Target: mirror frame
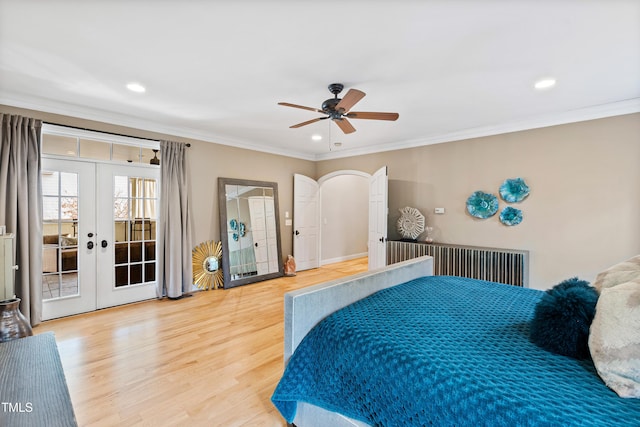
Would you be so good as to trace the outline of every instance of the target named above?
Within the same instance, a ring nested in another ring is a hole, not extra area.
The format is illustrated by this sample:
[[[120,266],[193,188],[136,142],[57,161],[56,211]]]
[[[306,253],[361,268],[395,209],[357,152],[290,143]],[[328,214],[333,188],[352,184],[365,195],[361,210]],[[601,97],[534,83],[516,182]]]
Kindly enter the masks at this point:
[[[259,181],[252,180],[218,177],[218,198],[220,225],[220,239],[223,245],[222,258],[222,269],[224,277],[224,289],[226,289],[284,276],[284,270],[282,258],[278,190],[278,184],[275,182]],[[274,210],[277,239],[277,255],[278,271],[261,275],[251,276],[231,281],[229,257],[229,247],[227,227],[228,220],[227,213],[227,206],[226,185],[252,186],[268,188],[272,189],[274,197]]]

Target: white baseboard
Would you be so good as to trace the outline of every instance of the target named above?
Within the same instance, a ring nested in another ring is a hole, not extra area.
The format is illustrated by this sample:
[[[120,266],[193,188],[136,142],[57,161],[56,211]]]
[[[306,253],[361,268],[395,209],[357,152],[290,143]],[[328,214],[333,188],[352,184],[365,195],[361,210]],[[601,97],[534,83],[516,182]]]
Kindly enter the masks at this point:
[[[320,266],[321,266],[334,263],[346,261],[358,258],[367,257],[369,253],[365,252],[363,253],[354,254],[328,259],[320,260]]]

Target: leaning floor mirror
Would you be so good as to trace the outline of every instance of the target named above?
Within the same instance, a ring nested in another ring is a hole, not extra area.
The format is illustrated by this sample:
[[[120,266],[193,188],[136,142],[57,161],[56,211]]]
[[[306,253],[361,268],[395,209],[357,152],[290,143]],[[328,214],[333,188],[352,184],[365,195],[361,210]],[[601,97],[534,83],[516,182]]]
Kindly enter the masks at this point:
[[[223,247],[222,260],[224,279],[224,289],[283,276],[283,267],[281,249],[277,183],[229,178],[218,178],[218,187],[220,218],[220,235]]]

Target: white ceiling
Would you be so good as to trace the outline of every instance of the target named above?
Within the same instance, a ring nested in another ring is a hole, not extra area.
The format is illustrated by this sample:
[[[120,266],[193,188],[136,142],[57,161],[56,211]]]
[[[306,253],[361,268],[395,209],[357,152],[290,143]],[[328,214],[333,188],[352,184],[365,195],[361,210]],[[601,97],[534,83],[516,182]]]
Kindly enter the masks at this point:
[[[401,148],[640,111],[640,0],[361,1],[357,0],[291,1],[45,0],[0,0],[0,103],[315,160]],[[345,83],[345,92],[354,87],[368,94],[353,110],[399,112],[398,122],[351,120],[357,131],[347,136],[328,120],[293,130],[288,126],[321,116],[317,113],[276,105],[281,101],[317,108],[331,95],[326,86],[334,82]],[[558,79],[552,90],[534,91],[535,80],[549,76]],[[134,80],[148,88],[145,94],[130,93],[124,86]],[[324,136],[320,142],[311,141],[312,133]]]

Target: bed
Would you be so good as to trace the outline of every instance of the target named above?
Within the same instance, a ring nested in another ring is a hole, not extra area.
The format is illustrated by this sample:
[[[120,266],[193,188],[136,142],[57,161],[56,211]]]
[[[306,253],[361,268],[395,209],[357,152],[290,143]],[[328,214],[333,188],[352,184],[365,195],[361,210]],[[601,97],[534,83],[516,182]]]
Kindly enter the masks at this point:
[[[352,277],[288,293],[285,297],[285,371],[272,396],[272,401],[287,421],[299,427],[429,425],[462,426],[538,426],[583,425],[640,426],[640,399],[622,399],[601,380],[590,359],[576,359],[549,352],[532,343],[529,337],[529,324],[543,291],[463,278],[432,275],[432,258],[423,257]]]

